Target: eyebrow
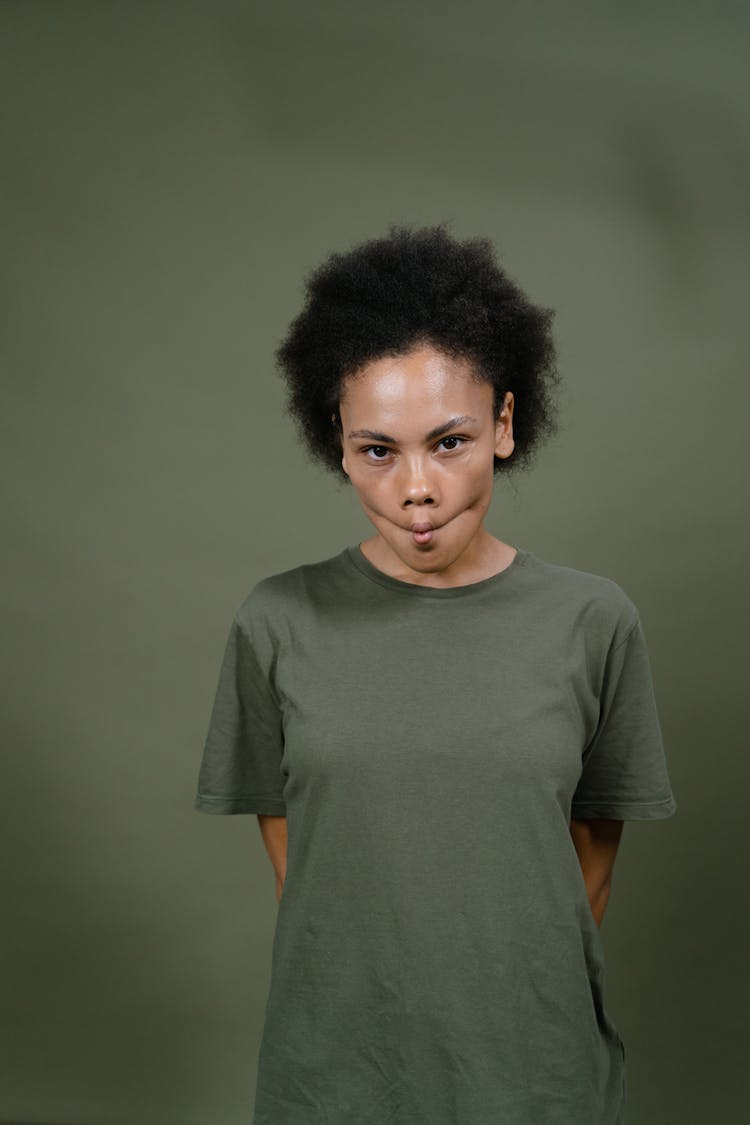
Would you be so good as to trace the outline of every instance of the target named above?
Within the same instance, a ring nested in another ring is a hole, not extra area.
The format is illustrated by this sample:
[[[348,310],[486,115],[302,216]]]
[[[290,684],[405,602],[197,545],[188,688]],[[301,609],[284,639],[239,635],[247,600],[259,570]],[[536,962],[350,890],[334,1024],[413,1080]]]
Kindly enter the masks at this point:
[[[478,419],[471,416],[463,415],[454,417],[434,428],[425,435],[425,441],[429,441],[451,430],[462,426],[468,423],[477,423]],[[397,444],[397,440],[385,434],[367,429],[360,429],[349,432],[348,438],[367,438],[385,443]]]

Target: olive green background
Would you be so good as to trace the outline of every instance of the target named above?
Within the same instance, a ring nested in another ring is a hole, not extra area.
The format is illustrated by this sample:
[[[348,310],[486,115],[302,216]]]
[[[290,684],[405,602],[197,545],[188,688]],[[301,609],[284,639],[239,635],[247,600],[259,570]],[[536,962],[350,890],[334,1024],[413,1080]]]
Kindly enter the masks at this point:
[[[254,817],[201,817],[191,807],[227,627],[235,608],[261,576],[330,555],[372,533],[353,492],[309,464],[284,407],[271,353],[302,301],[302,275],[331,252],[385,232],[388,223],[451,220],[456,236],[486,235],[531,299],[557,308],[562,431],[513,490],[499,482],[487,525],[494,534],[554,561],[614,577],[639,606],[646,629],[678,814],[664,823],[626,823],[603,933],[608,960],[608,1007],[627,1044],[630,1125],[746,1121],[748,1040],[747,755],[747,325],[750,175],[744,66],[749,38],[747,4],[530,5],[493,3],[124,3],[33,0],[0,4],[4,585],[2,1053],[0,1120],[79,1125],[238,1125],[249,1122],[276,906],[273,873]]]

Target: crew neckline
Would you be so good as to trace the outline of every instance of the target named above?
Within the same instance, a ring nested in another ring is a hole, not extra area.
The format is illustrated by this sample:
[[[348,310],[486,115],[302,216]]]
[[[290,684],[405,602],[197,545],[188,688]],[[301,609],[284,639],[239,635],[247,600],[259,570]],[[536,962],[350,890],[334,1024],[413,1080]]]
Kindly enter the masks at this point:
[[[493,588],[509,580],[525,565],[531,556],[531,551],[520,547],[516,547],[516,553],[510,564],[500,571],[476,582],[447,587],[435,587],[409,582],[388,574],[375,566],[364,554],[359,543],[345,547],[344,552],[345,556],[359,572],[372,581],[383,587],[420,597],[447,599],[480,593]]]

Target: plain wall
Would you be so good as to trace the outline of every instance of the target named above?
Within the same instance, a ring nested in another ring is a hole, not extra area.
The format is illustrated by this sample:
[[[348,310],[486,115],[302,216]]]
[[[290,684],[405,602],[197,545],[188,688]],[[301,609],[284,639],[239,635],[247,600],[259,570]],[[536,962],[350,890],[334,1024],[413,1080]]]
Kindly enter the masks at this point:
[[[620,12],[597,5],[205,3],[5,2],[0,7],[3,471],[4,551],[2,1014],[5,1030],[0,1120],[78,1125],[238,1125],[249,1122],[276,910],[274,879],[255,817],[204,817],[192,809],[198,766],[230,616],[261,576],[328,556],[373,533],[352,492],[309,464],[289,418],[271,354],[301,304],[304,272],[396,220],[420,225],[450,219],[456,236],[490,236],[501,261],[534,301],[555,307],[563,429],[513,491],[498,482],[488,530],[547,559],[613,577],[638,604],[647,635],[678,815],[664,823],[626,823],[602,933],[608,960],[608,1009],[627,1045],[629,1125],[747,1120],[748,904],[736,875],[748,845],[746,675],[748,262],[747,6],[630,3]]]

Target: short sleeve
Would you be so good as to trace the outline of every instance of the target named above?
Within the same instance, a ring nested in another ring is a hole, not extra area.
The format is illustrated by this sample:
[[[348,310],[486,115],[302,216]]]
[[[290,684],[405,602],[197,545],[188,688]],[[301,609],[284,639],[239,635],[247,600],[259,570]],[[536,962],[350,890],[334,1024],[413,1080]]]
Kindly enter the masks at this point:
[[[602,681],[598,726],[583,754],[581,775],[572,799],[571,816],[579,819],[604,818],[631,820],[665,819],[676,812],[677,806],[670,783],[645,636],[640,618],[636,618],[625,638],[609,652]]]
[[[284,779],[280,768],[284,745],[281,710],[246,630],[235,615],[228,635],[200,767],[197,791],[194,802],[194,810],[217,814],[256,813],[285,816]]]

